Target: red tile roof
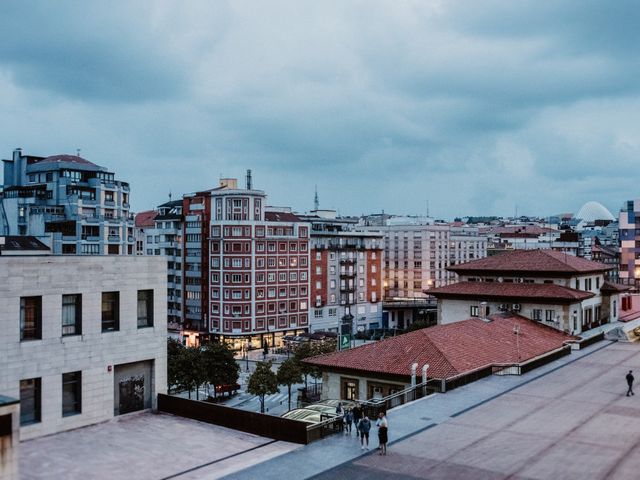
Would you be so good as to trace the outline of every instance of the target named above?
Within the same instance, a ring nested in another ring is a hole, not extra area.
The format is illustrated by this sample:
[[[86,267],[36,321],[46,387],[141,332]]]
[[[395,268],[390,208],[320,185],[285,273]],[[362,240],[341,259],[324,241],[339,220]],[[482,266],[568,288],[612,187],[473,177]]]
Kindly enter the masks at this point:
[[[618,284],[609,281],[605,281],[602,285],[600,290],[602,291],[600,292],[614,293],[618,293],[628,291],[632,288],[631,287],[626,285]]]
[[[518,363],[518,349],[520,353],[519,361],[523,362],[562,347],[565,342],[575,338],[561,332],[514,314],[497,314],[489,317],[492,321],[473,319],[426,328],[348,350],[309,358],[306,362],[327,370],[346,370],[372,374],[376,373],[409,377],[411,365],[418,362],[418,372],[425,363],[429,364],[428,377],[441,379],[449,378],[490,365]],[[520,333],[517,340],[514,330],[515,325],[519,326]]]
[[[574,256],[567,253],[550,250],[513,250],[462,264],[449,267],[447,269],[460,274],[468,274],[476,272],[511,273],[518,273],[530,275],[549,273],[573,275],[582,273],[603,272],[612,268],[601,263]]]
[[[574,289],[555,284],[525,283],[479,282],[458,282],[458,283],[432,289],[424,292],[439,298],[442,297],[470,297],[482,299],[516,298],[529,299],[563,300],[570,301],[580,301],[594,296],[594,293]]]
[[[154,220],[158,214],[158,212],[154,210],[149,210],[151,211],[146,211],[140,212],[135,215],[135,227],[154,227]]]

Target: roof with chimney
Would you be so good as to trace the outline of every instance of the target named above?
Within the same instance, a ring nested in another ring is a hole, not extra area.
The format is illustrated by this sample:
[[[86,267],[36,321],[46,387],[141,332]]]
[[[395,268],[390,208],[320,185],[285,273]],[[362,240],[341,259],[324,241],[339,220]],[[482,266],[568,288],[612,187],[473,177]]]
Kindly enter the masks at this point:
[[[513,283],[491,282],[459,282],[454,284],[431,289],[425,292],[438,298],[467,298],[488,299],[528,300],[534,301],[551,300],[570,303],[594,297],[594,293],[575,289],[551,283]]]
[[[501,253],[494,256],[484,258],[461,264],[448,267],[449,270],[459,274],[469,275],[475,273],[491,274],[495,275],[502,274],[516,274],[534,276],[548,274],[559,276],[571,276],[589,273],[604,272],[612,269],[612,267],[563,252],[548,250],[534,249],[536,250],[515,250]]]
[[[489,321],[475,318],[444,325],[430,327],[347,350],[309,358],[304,362],[317,366],[322,370],[346,372],[371,376],[378,374],[409,378],[411,374],[411,365],[418,362],[418,373],[424,364],[429,364],[428,377],[440,379],[450,378],[492,365],[521,363],[561,348],[567,341],[575,339],[562,332],[510,312],[489,315]]]

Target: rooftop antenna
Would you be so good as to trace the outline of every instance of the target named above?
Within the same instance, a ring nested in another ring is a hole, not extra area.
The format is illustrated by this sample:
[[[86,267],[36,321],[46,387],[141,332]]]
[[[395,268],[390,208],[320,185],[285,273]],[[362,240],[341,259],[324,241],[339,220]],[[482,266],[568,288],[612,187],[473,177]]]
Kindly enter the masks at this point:
[[[172,199],[172,193],[170,189],[168,196],[169,196],[169,201],[173,200]]]
[[[427,209],[427,217],[430,217],[429,201],[428,199],[427,199],[426,203]]]
[[[79,148],[77,148],[76,151],[77,156],[80,157],[81,149]]]
[[[317,183],[315,186],[314,205],[314,210],[318,211],[319,209],[319,199],[317,187]]]
[[[251,190],[252,188],[252,173],[251,169],[247,169],[246,176],[246,188],[247,190]]]

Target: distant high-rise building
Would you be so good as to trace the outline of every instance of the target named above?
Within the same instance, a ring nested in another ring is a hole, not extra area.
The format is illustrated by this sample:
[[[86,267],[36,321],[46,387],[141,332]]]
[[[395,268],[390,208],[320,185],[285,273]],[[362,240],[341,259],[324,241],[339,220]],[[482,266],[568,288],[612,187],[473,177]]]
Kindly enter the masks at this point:
[[[49,244],[53,253],[75,255],[134,254],[133,218],[129,210],[129,184],[115,179],[115,175],[106,168],[95,164],[77,155],[57,155],[46,157],[23,155],[21,149],[16,149],[11,159],[4,159],[4,182],[0,196],[0,235],[26,235],[35,236]]]

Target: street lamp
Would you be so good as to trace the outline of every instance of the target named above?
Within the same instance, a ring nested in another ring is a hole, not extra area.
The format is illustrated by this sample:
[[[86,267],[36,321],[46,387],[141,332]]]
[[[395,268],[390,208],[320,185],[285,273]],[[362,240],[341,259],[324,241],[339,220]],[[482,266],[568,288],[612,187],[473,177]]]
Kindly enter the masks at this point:
[[[246,371],[249,372],[249,360],[248,356],[249,348],[249,340],[247,340],[245,344],[245,351],[246,367]]]

